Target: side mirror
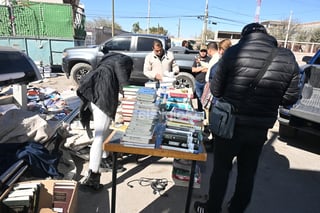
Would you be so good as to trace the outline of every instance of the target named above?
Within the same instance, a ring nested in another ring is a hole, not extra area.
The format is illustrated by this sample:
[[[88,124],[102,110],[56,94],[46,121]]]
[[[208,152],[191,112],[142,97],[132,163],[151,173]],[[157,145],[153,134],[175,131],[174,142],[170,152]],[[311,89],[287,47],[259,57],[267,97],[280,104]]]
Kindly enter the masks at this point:
[[[99,47],[99,51],[103,52],[105,54],[109,52],[109,51],[106,44],[104,44]]]
[[[308,64],[312,57],[313,56],[304,56],[302,59],[302,61],[306,62]]]

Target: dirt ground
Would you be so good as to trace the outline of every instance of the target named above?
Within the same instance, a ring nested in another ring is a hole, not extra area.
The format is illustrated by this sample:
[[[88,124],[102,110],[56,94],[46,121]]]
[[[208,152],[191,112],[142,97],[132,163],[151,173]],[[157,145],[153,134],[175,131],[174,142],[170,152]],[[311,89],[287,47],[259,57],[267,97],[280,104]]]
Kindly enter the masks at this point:
[[[42,80],[29,84],[29,86],[40,87],[44,87],[42,88],[49,87],[55,89],[59,92],[62,92],[68,90],[72,90],[76,89],[76,87],[71,80],[66,77],[64,73],[60,72],[58,73],[51,73],[51,75],[52,77],[47,78],[43,78]]]

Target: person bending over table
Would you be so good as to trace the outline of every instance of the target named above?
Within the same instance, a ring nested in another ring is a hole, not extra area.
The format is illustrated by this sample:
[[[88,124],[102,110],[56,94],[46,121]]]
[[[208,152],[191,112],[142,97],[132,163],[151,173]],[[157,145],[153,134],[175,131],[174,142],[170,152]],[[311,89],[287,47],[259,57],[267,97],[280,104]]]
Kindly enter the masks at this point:
[[[90,149],[89,160],[89,166],[85,180],[80,184],[97,190],[102,188],[102,184],[100,184],[100,178],[101,174],[99,170],[102,162],[103,154],[108,155],[108,153],[104,153],[102,149],[102,145],[107,136],[112,132],[109,129],[111,122],[115,117],[116,111],[118,106],[119,92],[123,93],[122,89],[124,85],[127,85],[129,80],[133,65],[132,59],[128,56],[118,53],[107,53],[102,59],[96,68],[83,77],[77,90],[77,94],[82,101],[80,112],[80,120],[82,124],[86,129],[89,137],[93,137],[93,135],[90,129],[90,120],[93,115],[94,126],[94,139]],[[112,169],[110,165],[112,162],[110,158],[106,158],[104,163],[107,164],[107,168]],[[121,165],[116,170],[124,171]]]

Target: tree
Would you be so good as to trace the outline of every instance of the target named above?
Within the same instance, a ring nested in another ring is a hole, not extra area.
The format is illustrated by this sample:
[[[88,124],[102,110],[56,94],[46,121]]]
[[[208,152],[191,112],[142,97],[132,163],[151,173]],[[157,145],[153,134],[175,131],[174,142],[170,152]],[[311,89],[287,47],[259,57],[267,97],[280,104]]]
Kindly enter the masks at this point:
[[[270,34],[279,40],[285,40],[286,38],[287,32],[288,34],[288,40],[290,40],[295,39],[300,29],[300,25],[298,21],[291,21],[289,31],[288,33],[289,21],[288,19],[281,21],[275,25],[271,27],[268,28],[268,30],[269,34]]]
[[[297,41],[301,41],[305,42],[310,40],[310,36],[308,31],[306,30],[301,29],[301,31],[300,29],[295,37],[296,42]]]
[[[215,33],[213,31],[209,30],[207,30],[206,34],[206,38],[207,40],[212,39],[216,38],[215,37]]]
[[[320,28],[316,28],[318,29],[313,30],[313,32],[312,32],[310,41],[313,42],[315,42],[320,43]]]
[[[112,25],[112,21],[104,18],[98,17],[100,18],[96,18],[91,21],[86,21],[86,29],[90,29],[104,27],[110,27],[111,29]],[[114,28],[118,30],[122,30],[121,26],[118,24],[116,22]]]
[[[150,35],[151,34],[156,34],[167,35],[168,31],[169,30],[166,30],[161,26],[158,25],[158,27],[153,27],[149,28]]]
[[[142,29],[140,27],[139,22],[137,22],[133,24],[132,27],[132,32],[136,33],[141,31]]]

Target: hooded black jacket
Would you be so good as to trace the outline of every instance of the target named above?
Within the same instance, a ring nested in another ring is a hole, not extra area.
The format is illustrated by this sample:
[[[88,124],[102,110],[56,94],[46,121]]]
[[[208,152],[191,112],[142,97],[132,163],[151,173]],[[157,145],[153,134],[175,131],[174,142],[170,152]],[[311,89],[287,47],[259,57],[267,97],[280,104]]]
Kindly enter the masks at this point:
[[[133,64],[132,59],[128,56],[118,53],[107,53],[101,60],[97,67],[82,78],[78,89],[77,90],[77,94],[80,98],[82,100],[82,104],[80,110],[80,115],[81,121],[83,126],[89,129],[89,124],[91,117],[92,113],[90,110],[89,105],[91,102],[98,106],[101,111],[102,111],[111,118],[114,119],[118,105],[118,99],[119,93],[124,85],[128,84]]]
[[[290,105],[295,103],[299,96],[299,90],[298,86],[299,78],[299,68],[294,56],[290,50],[283,48],[278,48],[278,52],[268,68],[266,72],[257,85],[253,93],[247,96],[249,86],[253,81],[263,66],[266,59],[271,52],[273,48],[277,48],[277,42],[274,37],[264,33],[257,32],[246,35],[240,39],[239,43],[227,49],[219,62],[216,72],[210,86],[210,90],[215,97],[222,97],[234,105],[237,110],[237,124],[256,126],[272,127],[277,118],[279,105]]]

